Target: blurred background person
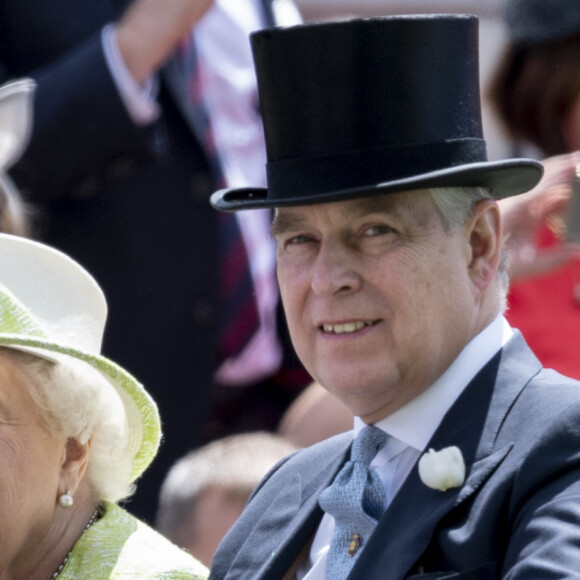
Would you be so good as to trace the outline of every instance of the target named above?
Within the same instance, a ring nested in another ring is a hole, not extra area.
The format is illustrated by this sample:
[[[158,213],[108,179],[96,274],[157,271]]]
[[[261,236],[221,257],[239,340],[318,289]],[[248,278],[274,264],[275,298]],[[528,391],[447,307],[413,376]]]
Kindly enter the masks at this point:
[[[104,2],[79,1],[65,5],[24,0],[0,2],[0,82],[25,75],[36,81],[33,128],[29,146],[10,172],[25,199],[35,205],[38,238],[68,253],[93,273],[109,299],[111,315],[102,350],[146,384],[158,403],[164,428],[164,440],[160,453],[127,508],[152,522],[161,479],[175,460],[203,442],[232,432],[261,428],[273,430],[286,407],[309,379],[295,359],[281,322],[274,273],[273,247],[267,237],[268,213],[259,212],[243,218],[221,219],[208,203],[209,195],[221,185],[237,186],[264,181],[263,137],[248,36],[251,30],[298,19],[298,13],[287,0],[145,0]],[[227,298],[220,293],[223,288],[239,288],[239,293]]]
[[[580,148],[580,3],[575,0],[507,0],[505,7],[505,20],[510,37],[510,41],[490,83],[488,96],[508,134],[516,144],[516,148],[534,152],[538,156],[551,156],[544,161],[545,175],[538,187],[525,196],[529,204],[517,206],[518,198],[502,201],[502,212],[507,219],[506,228],[510,233],[513,263],[510,268],[512,280],[507,317],[511,324],[522,331],[527,341],[544,365],[576,378],[580,378],[580,359],[577,346],[580,340],[580,244],[567,241],[562,217],[571,194],[571,183],[576,172],[580,170],[580,154],[574,152]],[[515,211],[511,211],[511,204],[516,204]]]
[[[30,135],[32,116],[32,98],[35,84],[29,79],[23,79],[0,86],[0,232],[8,233],[25,236],[30,235],[30,210],[25,204],[7,171],[19,158],[26,146]]]
[[[211,564],[214,552],[222,539],[241,513],[252,491],[270,469],[282,459],[296,450],[295,446],[281,436],[268,432],[249,432],[217,440],[187,454],[172,466],[162,486],[156,522],[156,528],[173,542],[185,549],[207,566]]]
[[[207,578],[207,570],[193,558],[116,504],[133,492],[135,482],[154,458],[160,441],[160,425],[156,405],[136,379],[99,352],[107,313],[105,298],[94,279],[66,255],[24,237],[0,233],[0,433],[0,578],[77,579],[176,578]]]

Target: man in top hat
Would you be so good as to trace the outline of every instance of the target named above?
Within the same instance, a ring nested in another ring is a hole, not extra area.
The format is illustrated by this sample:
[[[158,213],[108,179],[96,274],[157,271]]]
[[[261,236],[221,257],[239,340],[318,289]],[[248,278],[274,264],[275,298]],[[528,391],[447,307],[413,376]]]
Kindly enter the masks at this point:
[[[258,32],[252,38],[268,152],[268,187],[217,191],[211,199],[216,208],[228,211],[259,207],[275,208],[272,232],[276,241],[279,284],[293,343],[310,374],[351,409],[355,416],[354,431],[320,442],[285,459],[262,481],[214,557],[211,579],[305,579],[498,578],[569,578],[580,571],[580,383],[543,368],[517,331],[502,317],[507,282],[502,259],[502,226],[496,199],[530,190],[541,178],[541,165],[526,159],[488,162],[481,127],[478,78],[477,19],[471,15],[394,17],[316,24]]]

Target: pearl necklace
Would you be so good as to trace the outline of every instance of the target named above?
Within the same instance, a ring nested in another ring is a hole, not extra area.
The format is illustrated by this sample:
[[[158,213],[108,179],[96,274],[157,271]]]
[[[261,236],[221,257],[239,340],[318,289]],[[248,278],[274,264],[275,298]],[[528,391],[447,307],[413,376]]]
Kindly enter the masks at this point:
[[[74,548],[74,546],[68,553],[63,560],[55,572],[51,575],[49,580],[53,580],[57,579],[70,558],[71,555]],[[96,508],[91,517],[84,528],[81,535],[93,525],[99,516],[99,510],[100,509]]]

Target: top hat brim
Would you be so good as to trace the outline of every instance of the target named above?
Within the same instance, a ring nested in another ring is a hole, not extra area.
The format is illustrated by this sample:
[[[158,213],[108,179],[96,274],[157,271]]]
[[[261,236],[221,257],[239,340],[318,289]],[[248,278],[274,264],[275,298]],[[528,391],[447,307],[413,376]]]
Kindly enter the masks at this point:
[[[495,199],[500,199],[528,191],[537,185],[543,175],[543,166],[537,161],[529,159],[511,159],[497,161],[472,163],[374,184],[314,193],[306,189],[298,194],[286,196],[278,196],[267,188],[226,188],[215,192],[211,198],[211,205],[218,210],[227,211],[307,205],[348,200],[357,198],[431,188],[456,187],[482,187],[488,189]]]

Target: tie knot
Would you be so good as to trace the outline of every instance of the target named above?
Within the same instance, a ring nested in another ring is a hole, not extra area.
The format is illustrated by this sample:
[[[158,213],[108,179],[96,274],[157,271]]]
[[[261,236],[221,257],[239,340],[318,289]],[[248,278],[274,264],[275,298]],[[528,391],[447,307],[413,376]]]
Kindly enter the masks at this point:
[[[354,440],[351,452],[351,461],[363,463],[368,466],[376,454],[385,444],[387,439],[387,433],[376,427],[372,425],[365,427]]]

